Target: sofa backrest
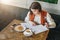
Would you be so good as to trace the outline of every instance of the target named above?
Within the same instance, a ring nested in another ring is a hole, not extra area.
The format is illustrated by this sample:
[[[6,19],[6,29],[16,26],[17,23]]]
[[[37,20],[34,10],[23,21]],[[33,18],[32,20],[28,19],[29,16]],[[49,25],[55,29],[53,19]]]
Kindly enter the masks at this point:
[[[24,22],[25,17],[26,17],[29,10],[28,9],[20,8],[19,11],[19,13],[16,13],[16,19],[23,20]]]
[[[57,26],[58,25],[60,24],[60,15],[58,15],[50,13],[50,14],[54,20]]]

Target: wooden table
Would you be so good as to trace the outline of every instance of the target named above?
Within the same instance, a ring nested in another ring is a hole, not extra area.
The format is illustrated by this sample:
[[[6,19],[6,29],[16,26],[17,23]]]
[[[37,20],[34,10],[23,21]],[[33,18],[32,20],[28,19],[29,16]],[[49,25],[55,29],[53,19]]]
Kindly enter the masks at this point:
[[[6,26],[7,27],[3,29],[0,33],[0,34],[4,34],[6,37],[7,38],[3,40],[46,40],[49,30],[36,35],[30,36],[32,37],[27,37],[22,34],[24,33],[20,33],[15,31],[11,32],[11,30],[10,26],[14,24],[18,24],[24,21],[14,19],[10,24]],[[2,40],[4,39],[0,39],[1,40]]]

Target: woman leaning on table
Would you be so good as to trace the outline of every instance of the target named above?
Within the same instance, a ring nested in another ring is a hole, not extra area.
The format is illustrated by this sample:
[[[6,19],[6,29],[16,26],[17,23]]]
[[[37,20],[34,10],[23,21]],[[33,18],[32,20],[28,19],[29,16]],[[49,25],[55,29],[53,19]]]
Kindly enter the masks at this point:
[[[37,2],[33,2],[30,7],[27,15],[25,18],[25,22],[30,23],[35,26],[36,25],[41,24],[39,25],[43,25],[49,28],[55,28],[56,26],[55,22],[54,21],[50,15],[46,10],[42,10],[42,8],[40,4],[40,3]]]

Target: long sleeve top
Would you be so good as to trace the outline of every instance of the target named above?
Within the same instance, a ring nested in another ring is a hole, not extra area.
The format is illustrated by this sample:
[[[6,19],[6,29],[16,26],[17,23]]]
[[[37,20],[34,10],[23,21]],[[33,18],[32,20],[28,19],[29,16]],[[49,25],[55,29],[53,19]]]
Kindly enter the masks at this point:
[[[48,22],[50,26],[47,28],[55,28],[56,26],[56,24],[49,13],[47,13],[47,16],[45,18],[47,22]],[[41,21],[41,16],[39,16],[35,15],[34,21],[40,24],[41,23],[40,19]],[[29,19],[29,16],[30,12],[28,12],[27,16],[25,18],[25,22],[31,23]]]

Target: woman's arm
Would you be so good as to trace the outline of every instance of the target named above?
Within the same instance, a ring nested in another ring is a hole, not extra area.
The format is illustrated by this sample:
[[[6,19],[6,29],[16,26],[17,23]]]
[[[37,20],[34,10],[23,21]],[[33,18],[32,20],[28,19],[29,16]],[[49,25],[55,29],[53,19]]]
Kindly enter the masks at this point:
[[[28,12],[26,17],[25,18],[25,22],[29,22],[29,16],[30,12]]]
[[[47,15],[46,19],[49,25],[48,29],[49,28],[55,28],[56,26],[56,24],[48,12]]]

